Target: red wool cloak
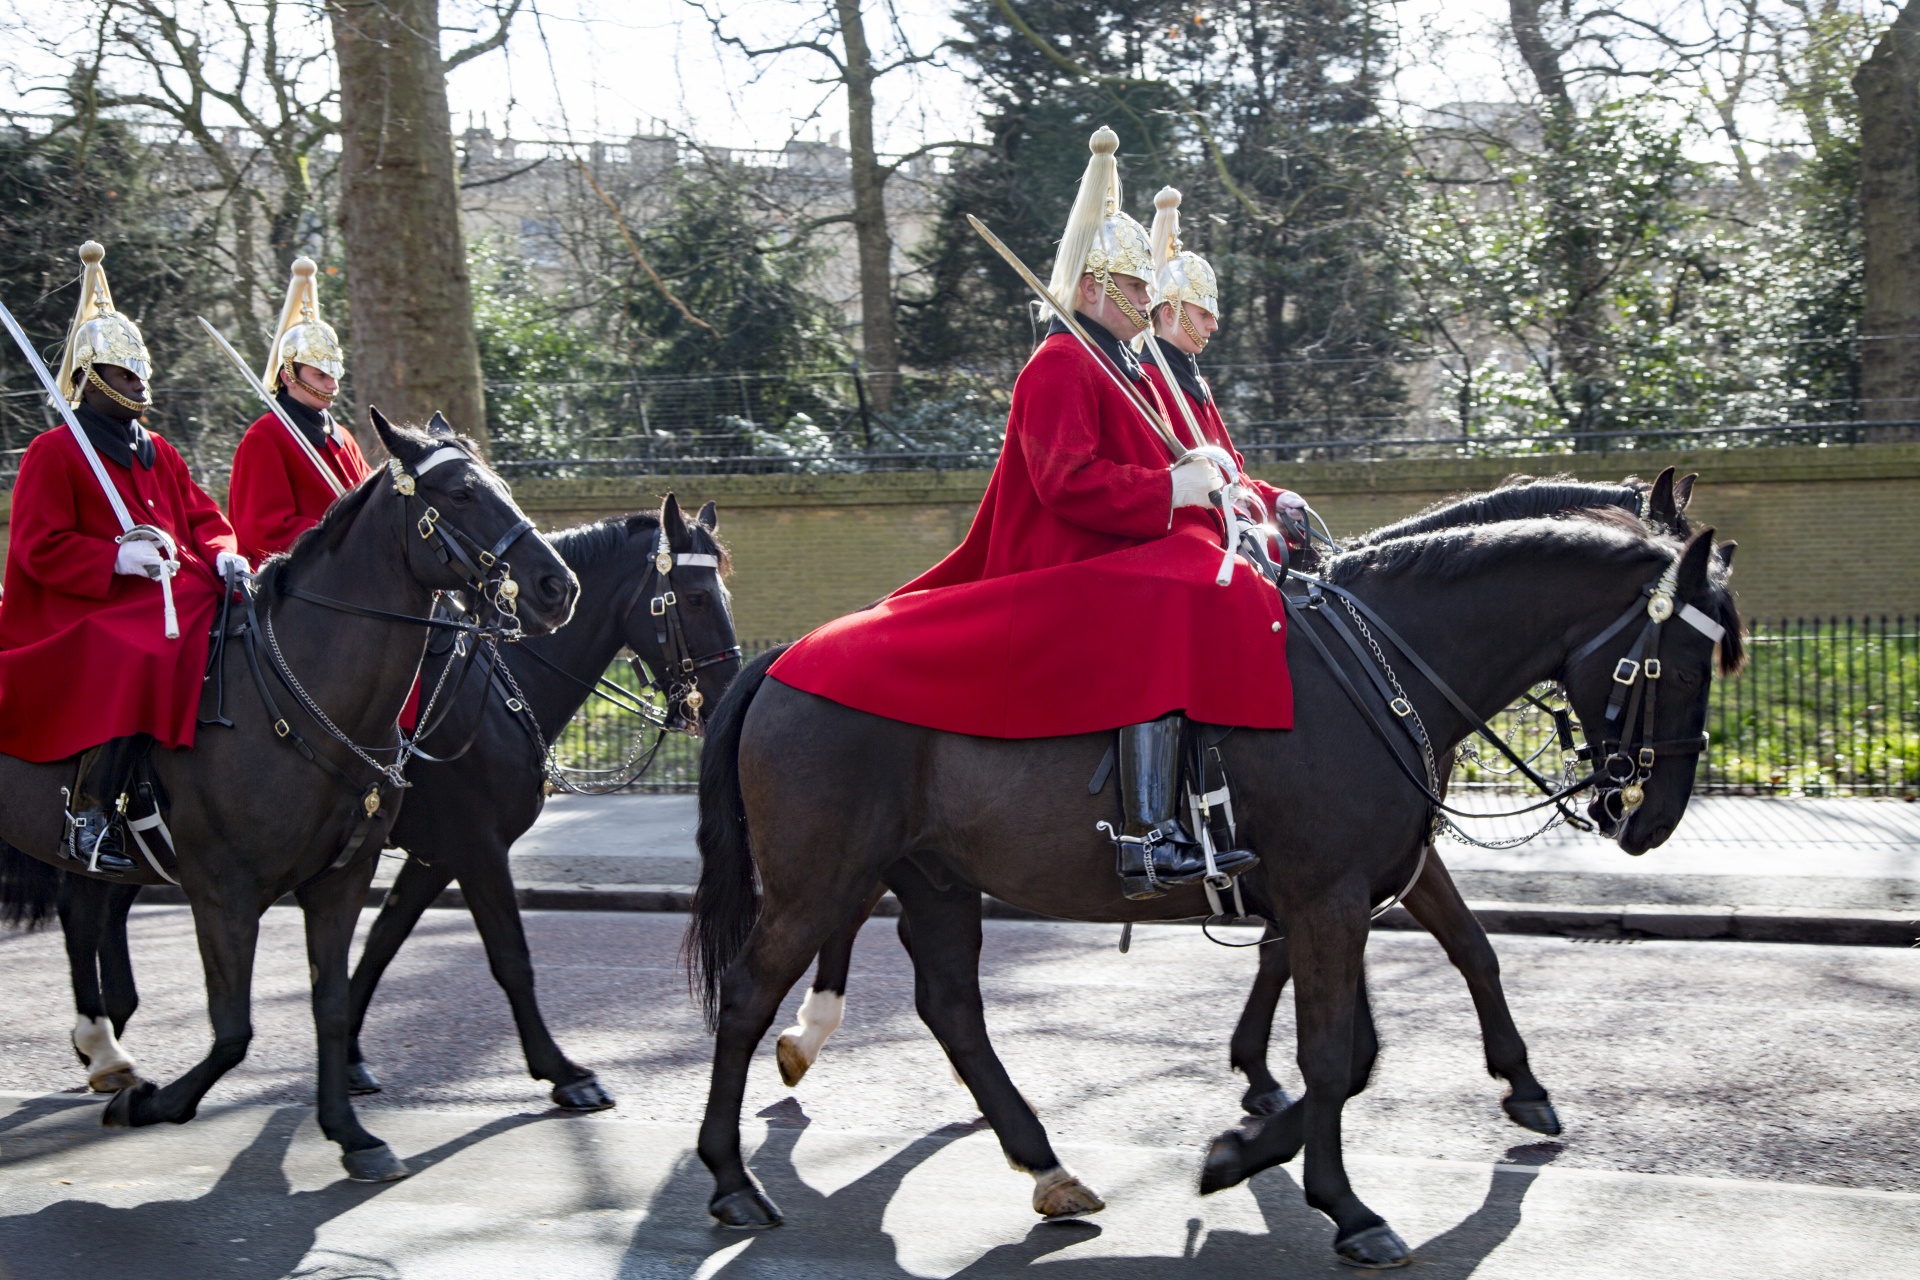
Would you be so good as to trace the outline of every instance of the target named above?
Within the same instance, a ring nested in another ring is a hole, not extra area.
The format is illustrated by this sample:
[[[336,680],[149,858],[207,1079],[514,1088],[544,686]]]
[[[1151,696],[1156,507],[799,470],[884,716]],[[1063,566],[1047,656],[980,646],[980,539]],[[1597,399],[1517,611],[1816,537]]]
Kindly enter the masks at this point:
[[[103,466],[135,519],[165,529],[178,543],[180,570],[173,582],[180,638],[165,639],[161,585],[145,577],[114,574],[120,525],[69,428],[62,426],[35,437],[24,455],[15,485],[0,620],[0,752],[33,762],[58,761],[115,737],[146,731],[167,748],[192,746],[211,624],[221,591],[212,565],[219,551],[237,551],[235,535],[218,506],[194,483],[181,457],[165,440],[153,435],[154,468],[127,467],[103,456]]]
[[[254,422],[242,438],[234,457],[228,496],[228,510],[243,553],[256,565],[271,555],[286,551],[300,534],[317,523],[334,500],[334,494],[278,417],[270,412]],[[369,474],[370,468],[350,433],[341,432],[344,441],[316,449],[343,488],[351,489]]]
[[[1016,382],[1005,445],[967,538],[951,555],[875,607],[831,622],[797,643],[770,670],[781,682],[873,714],[959,733],[1012,739],[1102,731],[1179,710],[1206,722],[1279,729],[1293,725],[1281,600],[1272,586],[1241,560],[1227,588],[1213,583],[1221,560],[1220,535],[1213,514],[1188,507],[1174,512],[1166,448],[1072,336],[1057,333],[1043,343]]]

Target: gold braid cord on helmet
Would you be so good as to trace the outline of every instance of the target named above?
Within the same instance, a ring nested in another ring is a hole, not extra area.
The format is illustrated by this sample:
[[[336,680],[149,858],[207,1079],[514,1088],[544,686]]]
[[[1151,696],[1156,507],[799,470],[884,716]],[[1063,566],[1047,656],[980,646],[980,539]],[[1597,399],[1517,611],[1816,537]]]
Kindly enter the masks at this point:
[[[1153,278],[1152,252],[1145,229],[1121,209],[1122,196],[1115,155],[1119,140],[1112,130],[1102,125],[1089,140],[1091,156],[1054,263],[1047,291],[1064,310],[1075,309],[1081,275],[1091,273],[1118,309],[1138,330],[1148,328],[1149,321],[1116,285],[1112,276],[1127,274],[1150,284]]]
[[[115,310],[103,264],[105,247],[90,240],[81,246],[78,254],[83,265],[80,297],[56,380],[70,408],[80,405],[85,383],[96,386],[118,404],[137,412],[149,407],[151,400],[133,401],[109,388],[92,370],[97,363],[125,368],[150,384],[153,364],[139,329],[132,319]]]
[[[344,353],[335,330],[320,317],[316,265],[312,258],[300,257],[292,265],[289,288],[272,340],[262,382],[272,388],[276,373],[284,371],[290,382],[296,383],[325,404],[335,397],[294,374],[294,365],[304,364],[324,372],[337,379],[344,374]]]
[[[1155,199],[1156,211],[1151,238],[1154,269],[1153,282],[1153,306],[1172,304],[1182,330],[1197,347],[1203,348],[1208,342],[1193,323],[1187,309],[1188,304],[1200,307],[1217,317],[1219,313],[1216,276],[1210,264],[1198,254],[1183,249],[1179,237],[1179,208],[1182,193],[1170,186],[1162,189]]]

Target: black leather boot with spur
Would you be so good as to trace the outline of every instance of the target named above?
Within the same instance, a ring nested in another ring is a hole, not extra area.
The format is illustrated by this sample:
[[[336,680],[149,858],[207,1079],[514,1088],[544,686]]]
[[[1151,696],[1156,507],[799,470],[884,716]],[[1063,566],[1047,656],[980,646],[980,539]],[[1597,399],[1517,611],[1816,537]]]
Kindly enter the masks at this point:
[[[1201,882],[1209,873],[1204,849],[1178,818],[1179,756],[1184,718],[1177,714],[1119,729],[1117,767],[1123,815],[1122,832],[1112,836],[1117,852],[1117,867],[1127,899],[1146,899],[1162,896],[1167,887]],[[1258,863],[1255,854],[1240,850],[1216,850],[1213,869],[1224,876],[1233,877]]]

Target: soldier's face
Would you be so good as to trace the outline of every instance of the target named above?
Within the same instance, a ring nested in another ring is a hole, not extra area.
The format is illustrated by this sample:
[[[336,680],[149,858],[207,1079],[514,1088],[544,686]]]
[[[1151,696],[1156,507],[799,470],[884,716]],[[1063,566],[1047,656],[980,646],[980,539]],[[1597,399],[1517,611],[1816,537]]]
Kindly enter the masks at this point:
[[[1194,355],[1200,354],[1202,344],[1196,343],[1181,324],[1174,303],[1164,303],[1154,311],[1155,332],[1160,338],[1178,349]],[[1210,338],[1218,328],[1218,320],[1210,311],[1191,303],[1184,303],[1186,317],[1203,340]]]
[[[297,363],[293,368],[298,381],[292,382],[282,379],[293,399],[310,408],[317,410],[327,410],[338,390],[338,380],[332,375],[316,367]],[[323,395],[316,395],[309,387],[318,389]]]
[[[121,366],[96,363],[92,368],[103,383],[122,396],[137,403],[144,403],[147,397],[147,385],[139,375]],[[89,384],[83,396],[84,403],[107,416],[124,421],[140,417],[140,411],[127,409]]]
[[[1080,284],[1080,311],[1105,327],[1112,336],[1121,341],[1129,341],[1140,332],[1141,326],[1123,311],[1105,291],[1102,284],[1089,272],[1082,276]],[[1110,277],[1123,296],[1131,303],[1136,314],[1144,318],[1149,308],[1150,294],[1147,283],[1135,277],[1116,274]]]

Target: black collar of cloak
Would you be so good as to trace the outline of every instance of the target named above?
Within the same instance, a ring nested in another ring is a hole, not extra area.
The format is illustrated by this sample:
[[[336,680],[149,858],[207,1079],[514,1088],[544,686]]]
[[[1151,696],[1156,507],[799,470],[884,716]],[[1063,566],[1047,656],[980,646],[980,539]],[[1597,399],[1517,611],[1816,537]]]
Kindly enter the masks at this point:
[[[130,470],[136,457],[143,469],[152,470],[155,460],[155,449],[150,434],[136,421],[113,418],[84,403],[73,410],[75,418],[100,456]]]
[[[1144,382],[1145,378],[1138,359],[1131,347],[1113,337],[1105,327],[1085,314],[1076,310],[1075,316],[1096,347],[1120,370],[1129,381],[1136,383]],[[1063,320],[1056,315],[1048,327],[1047,336],[1070,332]]]
[[[331,430],[332,422],[329,414],[324,410],[316,410],[294,398],[283,386],[274,397],[289,418],[313,447],[319,449],[337,445]]]

